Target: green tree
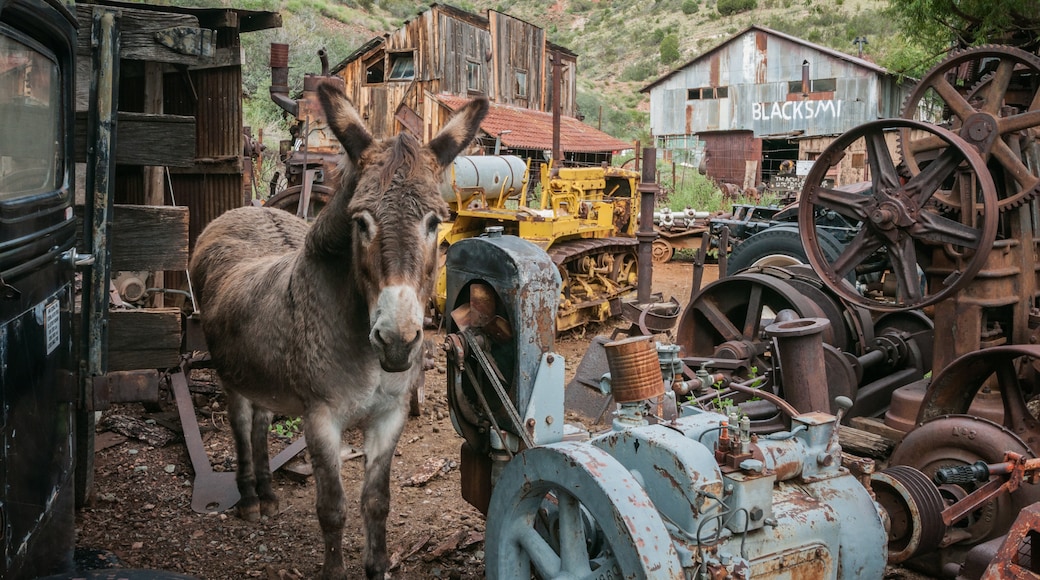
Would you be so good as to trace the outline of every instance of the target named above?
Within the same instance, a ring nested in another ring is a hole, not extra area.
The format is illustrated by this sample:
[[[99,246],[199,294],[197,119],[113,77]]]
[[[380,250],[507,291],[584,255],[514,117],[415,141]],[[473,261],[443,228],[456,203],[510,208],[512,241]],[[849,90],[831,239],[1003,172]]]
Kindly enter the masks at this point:
[[[1033,44],[1040,36],[1040,3],[1035,0],[891,0],[891,6],[904,21],[906,30],[913,30],[924,45],[935,52],[947,49],[953,42],[961,46],[988,43]]]
[[[667,34],[662,40],[660,44],[660,58],[662,63],[667,65],[680,59],[679,42],[677,36],[673,34]]]
[[[684,0],[684,1],[681,7],[682,12],[686,15],[690,15],[699,12],[700,4],[699,0]]]

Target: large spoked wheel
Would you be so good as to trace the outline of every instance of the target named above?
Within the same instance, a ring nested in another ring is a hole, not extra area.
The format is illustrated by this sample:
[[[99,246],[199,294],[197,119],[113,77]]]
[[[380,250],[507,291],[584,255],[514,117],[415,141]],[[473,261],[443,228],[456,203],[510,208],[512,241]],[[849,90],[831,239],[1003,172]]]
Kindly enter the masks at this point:
[[[683,578],[683,570],[667,530],[649,498],[627,469],[606,452],[583,443],[562,443],[527,450],[513,459],[502,472],[493,492],[488,513],[485,544],[486,576],[492,580],[627,578]]]
[[[768,361],[763,357],[769,349],[769,340],[763,336],[763,329],[770,324],[781,310],[792,310],[801,318],[825,317],[827,313],[803,293],[784,281],[762,273],[743,272],[719,280],[707,286],[693,298],[681,316],[678,327],[677,342],[682,346],[685,356],[710,357],[747,360],[749,368],[738,370],[737,374],[744,377],[753,365],[761,371],[769,367]],[[837,329],[844,326],[839,318],[825,333],[825,343],[834,344],[836,335],[844,337]]]
[[[926,123],[904,119],[888,119],[864,124],[840,136],[819,156],[806,178],[799,205],[799,226],[809,262],[829,287],[847,301],[878,311],[907,310],[926,306],[946,298],[967,284],[981,269],[996,237],[998,223],[997,200],[994,183],[978,150],[953,133]],[[889,147],[902,136],[935,138],[944,144],[924,170],[906,180],[899,173],[904,160],[895,160]],[[837,212],[852,223],[860,223],[860,229],[836,259],[830,260],[821,244],[821,236],[814,219],[820,210]],[[859,269],[874,270],[879,262],[888,264],[887,275],[895,292],[862,292],[842,279]],[[981,212],[962,212],[959,220],[944,215],[934,207],[933,198],[940,191],[974,200]],[[925,288],[921,273],[926,270],[932,253],[942,248],[956,263],[955,271]],[[862,188],[832,187],[831,178],[855,170],[856,159],[865,159],[864,176],[869,187]],[[948,191],[956,184],[958,192]]]
[[[270,198],[265,205],[290,212],[299,215],[299,208],[303,195],[302,186],[298,185],[284,189]],[[332,199],[335,192],[327,186],[315,184],[311,190],[309,202],[304,217],[310,221],[314,219],[317,215]]]
[[[1040,146],[1034,137],[1036,128],[1040,126],[1040,57],[1010,46],[980,46],[957,52],[936,65],[916,86],[904,105],[902,117],[912,119],[940,114],[939,124],[956,132],[979,150],[998,180],[999,209],[1003,211],[1018,206],[1032,198],[1040,191],[1040,169],[1036,162]],[[918,160],[928,159],[929,154],[946,147],[942,140],[928,136],[901,142],[909,171],[916,176],[925,168]],[[935,201],[946,208],[959,210],[962,202],[957,196],[939,192]]]

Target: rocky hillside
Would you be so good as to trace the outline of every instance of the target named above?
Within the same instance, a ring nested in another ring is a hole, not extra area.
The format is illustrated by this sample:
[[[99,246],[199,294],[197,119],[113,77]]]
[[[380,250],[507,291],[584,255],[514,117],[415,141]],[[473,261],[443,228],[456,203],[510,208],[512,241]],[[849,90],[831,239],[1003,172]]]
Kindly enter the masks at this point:
[[[551,40],[579,54],[579,104],[588,122],[624,140],[648,139],[647,100],[639,90],[663,74],[699,56],[751,24],[767,26],[854,55],[861,48],[865,57],[896,71],[915,76],[926,70],[932,59],[909,43],[897,26],[897,19],[887,14],[889,0],[603,0],[555,0],[547,6],[547,0],[461,0],[450,4],[477,13],[490,9],[500,10],[545,28]],[[270,42],[289,42],[295,77],[320,70],[316,54],[324,46],[334,64],[371,37],[392,30],[427,6],[406,0],[209,0],[213,3],[282,12],[284,28],[250,35],[244,40],[247,58],[246,86],[251,126],[278,132],[283,124],[274,108],[267,105],[267,48]],[[856,44],[856,38],[866,38],[866,43]]]

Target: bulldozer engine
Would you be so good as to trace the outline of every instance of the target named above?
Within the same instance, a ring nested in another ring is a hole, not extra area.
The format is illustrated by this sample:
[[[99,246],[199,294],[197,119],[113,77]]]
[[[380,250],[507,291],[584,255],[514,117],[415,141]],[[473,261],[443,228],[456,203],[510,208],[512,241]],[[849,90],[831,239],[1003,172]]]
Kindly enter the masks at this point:
[[[442,251],[461,240],[481,235],[487,227],[498,226],[508,235],[513,235],[531,242],[550,255],[561,276],[560,296],[556,324],[558,332],[593,322],[601,322],[622,313],[622,297],[635,289],[637,278],[636,226],[638,173],[615,167],[542,167],[537,185],[530,182],[528,165],[520,158],[511,156],[460,156],[446,177],[442,195],[452,208],[452,218],[442,226],[439,236]],[[439,312],[446,312],[446,275],[443,269],[438,282],[435,302]]]

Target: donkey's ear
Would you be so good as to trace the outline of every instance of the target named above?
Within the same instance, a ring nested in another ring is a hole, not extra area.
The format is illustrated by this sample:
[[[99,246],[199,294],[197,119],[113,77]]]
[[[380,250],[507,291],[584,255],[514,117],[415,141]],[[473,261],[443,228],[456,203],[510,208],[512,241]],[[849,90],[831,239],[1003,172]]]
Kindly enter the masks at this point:
[[[357,162],[362,154],[369,146],[373,142],[373,138],[365,127],[363,121],[355,108],[342,90],[330,83],[323,83],[318,86],[318,95],[324,110],[327,122],[352,161]]]
[[[449,122],[429,143],[428,147],[434,154],[442,167],[448,167],[455,159],[475,137],[481,122],[487,114],[489,107],[488,98],[480,97],[473,100],[455,114]]]

